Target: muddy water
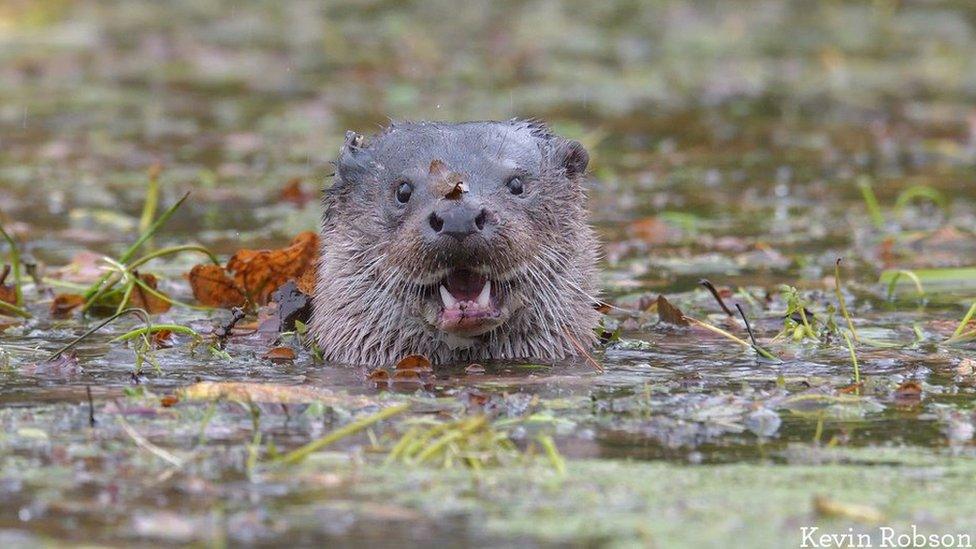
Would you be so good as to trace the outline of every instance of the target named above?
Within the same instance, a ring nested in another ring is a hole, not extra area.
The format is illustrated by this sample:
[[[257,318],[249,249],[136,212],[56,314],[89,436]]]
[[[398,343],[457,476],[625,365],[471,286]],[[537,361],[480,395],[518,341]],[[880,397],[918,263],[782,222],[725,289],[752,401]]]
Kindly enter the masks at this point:
[[[896,464],[886,448],[969,459],[974,381],[961,360],[973,356],[973,344],[943,345],[976,294],[971,272],[925,283],[924,297],[904,277],[892,297],[879,279],[883,270],[976,266],[976,82],[974,13],[963,4],[832,3],[808,10],[799,2],[614,4],[492,3],[445,20],[450,3],[361,3],[261,5],[213,2],[15,3],[0,9],[0,219],[42,269],[63,266],[84,250],[116,255],[135,238],[149,165],[162,164],[163,202],[194,192],[153,245],[202,243],[219,254],[286,243],[297,231],[314,229],[319,213],[314,199],[297,206],[279,199],[286,181],[300,177],[312,196],[325,181],[345,128],[369,133],[390,117],[453,119],[541,116],[592,150],[591,206],[605,244],[604,297],[616,307],[605,320],[614,340],[594,354],[604,373],[579,360],[558,364],[488,364],[486,374],[440,371],[429,383],[380,390],[358,369],[317,364],[306,351],[288,366],[260,359],[269,343],[249,336],[231,339],[223,356],[180,340],[135,374],[135,350],[108,340],[138,324],[124,320],[78,346],[79,372],[37,372],[32,365],[91,326],[91,320],[52,321],[46,311],[50,295],[28,286],[31,318],[0,333],[0,417],[4,423],[1,535],[26,546],[50,539],[264,542],[278,534],[301,543],[322,535],[336,541],[559,542],[566,532],[521,527],[492,504],[440,508],[368,466],[406,428],[394,421],[375,441],[347,440],[324,466],[336,477],[254,478],[243,467],[254,426],[247,410],[223,403],[206,423],[208,405],[188,402],[163,410],[156,398],[200,380],[260,381],[320,388],[342,397],[328,408],[263,406],[259,431],[283,449],[304,443],[376,405],[410,398],[429,413],[460,414],[471,393],[488,395],[499,418],[533,418],[510,433],[522,448],[538,433],[550,433],[573,467],[612,467],[627,460],[647,460],[679,477],[687,464],[790,465],[816,461],[823,446],[850,451],[842,463]],[[787,306],[780,285],[796,286],[818,320],[836,319],[833,274],[836,259],[843,258],[845,295],[863,342],[855,346],[864,385],[853,391],[850,353],[838,335],[798,343],[780,336]],[[747,338],[742,321],[727,318],[698,281],[708,278],[744,308],[760,342],[781,359],[773,361],[709,331],[660,324],[654,312],[640,312],[660,293],[689,314]],[[151,265],[166,292],[190,300],[183,274],[198,258],[182,257]],[[118,426],[117,417],[189,461],[171,472]],[[229,316],[176,307],[159,318],[206,332]],[[857,182],[870,180],[883,218],[874,222]],[[629,540],[640,530],[622,522],[597,540]],[[902,200],[907,189],[921,186],[941,198]],[[86,387],[91,387],[98,426],[89,428]],[[454,477],[423,470],[411,472],[434,484]],[[607,481],[616,490],[644,468]],[[384,508],[384,485],[402,497]]]

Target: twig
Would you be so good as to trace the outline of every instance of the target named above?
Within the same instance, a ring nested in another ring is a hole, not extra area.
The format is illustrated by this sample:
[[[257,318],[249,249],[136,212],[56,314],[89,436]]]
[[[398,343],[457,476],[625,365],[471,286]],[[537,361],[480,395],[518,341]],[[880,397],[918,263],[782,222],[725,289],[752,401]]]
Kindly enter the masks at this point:
[[[86,385],[86,393],[88,402],[89,412],[89,423],[92,428],[96,426],[95,412],[92,394],[90,385]]]
[[[591,365],[598,373],[604,373],[605,371],[604,367],[595,360],[586,350],[569,332],[568,328],[564,327],[563,330],[567,338],[578,352],[586,358],[587,363]]]
[[[217,339],[217,344],[218,348],[223,348],[235,325],[241,321],[246,315],[242,308],[236,307],[232,309],[233,316],[225,325],[221,326],[214,330],[214,334]]]
[[[757,341],[751,326],[741,306],[737,302],[735,305],[744,323],[752,344],[753,349],[759,354],[764,357],[773,360],[778,360],[780,359],[759,345]]]
[[[713,284],[707,279],[700,279],[699,284],[705,287],[709,291],[725,313],[730,317],[734,316],[733,312],[729,309]]]

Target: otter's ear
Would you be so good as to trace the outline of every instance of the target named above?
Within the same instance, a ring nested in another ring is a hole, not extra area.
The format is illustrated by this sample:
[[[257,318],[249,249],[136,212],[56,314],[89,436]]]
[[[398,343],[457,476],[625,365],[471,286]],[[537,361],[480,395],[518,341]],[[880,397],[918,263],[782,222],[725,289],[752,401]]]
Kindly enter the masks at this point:
[[[351,131],[347,131],[343,145],[341,146],[339,156],[336,165],[338,175],[343,182],[347,182],[356,181],[367,172],[371,160],[369,152],[367,151],[364,137],[360,134]]]
[[[571,178],[581,175],[585,172],[589,161],[589,154],[579,141],[557,138],[554,154],[554,159],[557,165],[561,165],[565,170],[566,175]]]

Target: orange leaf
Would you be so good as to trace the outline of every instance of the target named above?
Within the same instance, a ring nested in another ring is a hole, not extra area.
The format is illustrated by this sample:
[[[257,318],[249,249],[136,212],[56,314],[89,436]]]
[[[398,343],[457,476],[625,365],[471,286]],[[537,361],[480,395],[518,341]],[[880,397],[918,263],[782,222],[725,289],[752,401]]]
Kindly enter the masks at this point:
[[[4,283],[11,270],[11,265],[5,265],[0,275],[0,300],[10,304],[16,304],[17,298],[15,288],[14,286],[6,285]]]
[[[245,296],[223,269],[217,265],[207,264],[194,266],[188,276],[195,299],[202,304],[209,307],[228,308],[242,306],[245,302]]]
[[[0,300],[10,304],[16,304],[16,294],[14,286],[4,285],[0,284]]]
[[[303,206],[308,202],[315,198],[314,194],[305,190],[302,185],[302,179],[299,177],[295,177],[287,181],[279,196],[280,200],[293,203],[298,206]]]
[[[262,357],[276,363],[289,362],[295,359],[296,355],[295,351],[288,347],[280,346],[271,349]]]
[[[316,233],[307,231],[297,235],[289,246],[275,250],[240,250],[228,261],[227,270],[233,273],[234,282],[259,306],[268,303],[271,293],[288,280],[300,278],[306,271],[315,267],[318,255],[319,239]]]
[[[53,318],[61,319],[66,318],[77,308],[83,305],[86,302],[83,296],[76,294],[58,294],[54,299],[50,307],[50,313]]]
[[[426,357],[422,355],[409,355],[400,360],[395,367],[396,371],[410,370],[419,372],[420,371],[432,371],[431,361]]]
[[[172,303],[161,298],[148,291],[140,285],[135,285],[129,299],[128,306],[143,309],[151,314],[157,314],[166,312],[172,307]],[[155,290],[157,289],[157,278],[151,274],[138,274],[139,279],[143,281],[146,285]]]
[[[298,289],[303,293],[310,296],[314,296],[317,279],[317,270],[314,264],[306,270],[296,282]]]
[[[160,398],[160,403],[162,407],[170,407],[178,403],[180,399],[174,395],[165,395]]]

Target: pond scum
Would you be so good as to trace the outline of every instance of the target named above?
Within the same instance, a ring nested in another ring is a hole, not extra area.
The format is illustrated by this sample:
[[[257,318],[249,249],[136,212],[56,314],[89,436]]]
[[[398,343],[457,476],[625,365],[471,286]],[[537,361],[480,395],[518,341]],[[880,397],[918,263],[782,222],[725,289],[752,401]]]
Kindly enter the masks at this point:
[[[825,548],[842,535],[879,547],[886,534],[959,546],[976,531],[972,517],[976,471],[976,121],[970,52],[976,45],[972,8],[945,1],[939,9],[889,2],[806,5],[755,3],[752,11],[680,1],[643,6],[540,3],[473,8],[463,36],[425,10],[449,13],[453,4],[289,7],[210,0],[161,8],[137,1],[115,11],[93,4],[84,10],[46,1],[0,8],[0,105],[0,143],[0,545],[403,545],[797,547],[812,528]],[[605,248],[600,346],[584,356],[564,362],[461,364],[435,368],[420,355],[374,370],[323,363],[305,325],[319,247],[317,192],[345,128],[368,129],[394,112],[410,118],[496,118],[518,114],[541,115],[592,150],[591,208]],[[418,75],[442,72],[468,84],[443,88]],[[445,50],[490,69],[471,74],[441,54]],[[340,52],[323,66],[319,48]]]

